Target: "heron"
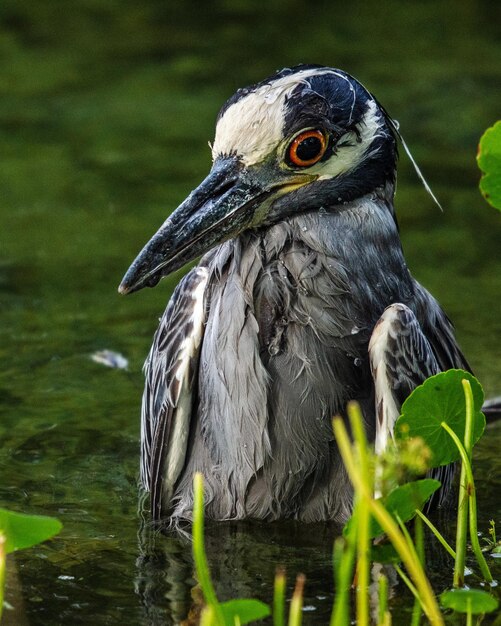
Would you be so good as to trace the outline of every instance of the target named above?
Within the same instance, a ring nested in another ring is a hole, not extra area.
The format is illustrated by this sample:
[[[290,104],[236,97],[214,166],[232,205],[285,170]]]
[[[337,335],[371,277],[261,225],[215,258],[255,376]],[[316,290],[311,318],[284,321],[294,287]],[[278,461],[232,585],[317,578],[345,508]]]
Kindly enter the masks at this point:
[[[128,270],[118,290],[124,294],[155,286],[162,278],[201,256],[197,265],[179,282],[162,317],[145,364],[145,384],[141,415],[141,485],[150,492],[152,518],[175,526],[192,519],[193,500],[192,477],[197,470],[205,476],[206,515],[214,520],[256,519],[260,520],[345,521],[351,512],[352,490],[332,433],[331,420],[334,415],[346,416],[347,402],[357,401],[363,412],[366,428],[378,455],[386,449],[405,397],[429,376],[451,368],[470,369],[456,341],[451,322],[433,296],[412,277],[404,258],[394,206],[399,129],[378,101],[358,80],[342,70],[318,65],[303,65],[282,70],[261,82],[237,91],[224,105],[217,116],[210,174],[162,224]],[[447,468],[441,474],[446,492],[453,473]]]

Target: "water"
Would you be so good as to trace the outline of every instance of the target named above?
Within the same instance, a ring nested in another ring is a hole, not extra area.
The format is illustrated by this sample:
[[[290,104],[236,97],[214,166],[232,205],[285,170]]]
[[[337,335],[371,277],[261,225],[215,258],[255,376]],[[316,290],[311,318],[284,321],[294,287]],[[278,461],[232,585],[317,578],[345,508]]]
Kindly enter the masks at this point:
[[[415,275],[438,297],[457,326],[459,339],[488,395],[501,394],[499,294],[501,290],[500,219],[479,197],[474,156],[479,135],[499,117],[498,85],[501,55],[494,4],[487,2],[370,2],[343,7],[282,0],[262,6],[243,0],[210,4],[82,0],[71,5],[57,1],[15,3],[5,0],[0,9],[2,159],[0,169],[2,228],[0,235],[0,436],[1,502],[13,509],[59,516],[65,527],[59,538],[10,559],[9,599],[17,610],[7,613],[13,624],[166,624],[186,615],[191,604],[192,569],[189,546],[175,538],[149,537],[137,517],[138,415],[142,384],[141,369],[157,320],[178,277],[124,299],[115,291],[132,258],[165,218],[209,170],[213,123],[219,106],[237,88],[279,69],[305,60],[343,67],[361,79],[400,122],[401,131],[445,211],[442,215],[421,186],[406,158],[401,159],[397,206],[408,263]],[[312,529],[295,525],[226,524],[208,528],[208,551],[221,598],[251,594],[268,600],[275,565],[285,564],[291,579],[301,570],[307,577],[305,624],[325,624],[332,603],[331,542],[338,530],[327,525]],[[493,427],[477,451],[481,529],[486,530],[490,517],[501,522],[499,445],[501,429]],[[90,354],[107,349],[122,353],[129,362],[129,370],[111,369],[91,360]],[[396,623],[407,623],[409,599],[405,594],[394,601]],[[450,565],[446,560],[430,568],[439,589],[449,575]]]

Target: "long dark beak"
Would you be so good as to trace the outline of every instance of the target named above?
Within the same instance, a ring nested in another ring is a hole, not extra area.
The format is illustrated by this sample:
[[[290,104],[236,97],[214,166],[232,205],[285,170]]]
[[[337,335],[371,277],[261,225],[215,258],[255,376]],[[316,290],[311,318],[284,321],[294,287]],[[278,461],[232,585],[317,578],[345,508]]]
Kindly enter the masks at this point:
[[[143,249],[128,270],[119,287],[119,293],[127,294],[138,290],[146,286],[153,287],[165,276],[206,252],[216,245],[236,236],[251,224],[256,210],[271,193],[255,182],[249,173],[236,158],[228,157],[218,159],[207,177],[170,216]]]

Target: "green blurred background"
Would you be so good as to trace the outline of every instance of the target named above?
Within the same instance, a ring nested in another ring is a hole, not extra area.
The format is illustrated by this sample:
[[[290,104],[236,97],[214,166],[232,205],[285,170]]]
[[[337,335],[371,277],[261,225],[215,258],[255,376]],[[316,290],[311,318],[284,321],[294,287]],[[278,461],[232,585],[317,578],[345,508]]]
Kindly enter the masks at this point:
[[[0,6],[0,215],[0,436],[1,502],[18,510],[59,515],[66,528],[60,538],[16,559],[23,591],[11,580],[11,597],[24,603],[12,623],[53,624],[65,623],[126,624],[166,623],[189,605],[189,548],[175,542],[137,543],[136,490],[141,369],[155,326],[178,276],[125,299],[115,293],[120,279],[139,249],[209,169],[214,120],[222,103],[239,87],[261,79],[284,66],[310,61],[340,67],[359,78],[400,122],[402,133],[445,210],[441,213],[424,190],[404,154],[401,159],[396,207],[410,270],[438,297],[457,327],[459,339],[488,395],[501,394],[501,293],[500,217],[479,196],[475,155],[480,134],[500,117],[501,13],[499,1],[449,0],[324,2],[228,0],[224,2],[99,0],[3,0]],[[314,540],[302,531],[241,526],[216,532],[210,545],[220,557],[217,574],[221,596],[247,592],[266,596],[275,563],[285,561],[292,574],[301,569],[309,578],[305,623],[320,623],[330,607],[330,535],[323,529]],[[493,429],[479,453],[479,472],[486,519],[500,515],[499,490],[501,430]],[[123,353],[130,361],[129,371],[107,369],[88,358],[94,351],[107,348]]]

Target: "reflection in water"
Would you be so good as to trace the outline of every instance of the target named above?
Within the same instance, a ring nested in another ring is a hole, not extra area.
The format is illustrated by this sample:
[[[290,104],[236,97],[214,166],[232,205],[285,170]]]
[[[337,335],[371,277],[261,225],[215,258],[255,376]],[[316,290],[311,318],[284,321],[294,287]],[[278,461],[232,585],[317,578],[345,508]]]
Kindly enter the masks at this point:
[[[206,530],[206,551],[211,573],[218,597],[222,601],[234,598],[257,598],[271,605],[274,574],[278,566],[284,566],[288,575],[287,598],[291,597],[297,573],[306,573],[303,624],[328,624],[333,604],[334,586],[332,567],[332,547],[334,538],[340,534],[342,528],[334,524],[321,524],[309,525],[289,521],[275,523],[244,522],[208,523]],[[151,526],[143,507],[138,535],[139,556],[136,561],[135,589],[143,607],[144,624],[155,626],[162,624],[192,624],[201,609],[203,602],[194,574],[189,537],[162,533]],[[377,577],[382,570],[389,579],[392,614],[397,623],[407,623],[412,609],[412,596],[397,576],[393,567],[374,564],[372,572],[371,612],[377,613]],[[452,560],[426,529],[425,551],[428,575],[438,590],[444,585],[444,571],[451,578],[453,565]],[[446,529],[445,535],[452,544],[454,540],[455,505],[452,501],[449,509],[435,514],[432,519],[439,528]]]
[[[220,600],[254,597],[271,604],[273,583],[276,567],[284,565],[288,573],[288,598],[292,594],[296,573],[307,572],[307,584],[305,592],[305,603],[308,613],[314,614],[316,619],[327,620],[332,606],[332,579],[331,548],[334,538],[340,531],[340,527],[333,524],[306,525],[293,522],[275,523],[229,522],[208,524],[206,528],[206,551],[215,588]],[[190,538],[164,534],[153,529],[143,518],[138,535],[139,556],[136,562],[136,579],[135,588],[141,600],[149,624],[179,623],[197,614],[201,605],[200,591],[194,578]],[[309,616],[305,614],[305,624],[314,623]]]
[[[193,562],[191,556],[191,546],[187,538],[173,535],[165,535],[153,527],[144,508],[144,497],[139,502],[139,513],[140,523],[137,536],[138,540],[138,555],[136,563],[135,591],[139,598],[144,611],[145,624],[153,626],[164,624],[178,624],[185,620],[192,610],[191,604],[192,590],[196,584],[193,575]]]

